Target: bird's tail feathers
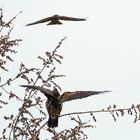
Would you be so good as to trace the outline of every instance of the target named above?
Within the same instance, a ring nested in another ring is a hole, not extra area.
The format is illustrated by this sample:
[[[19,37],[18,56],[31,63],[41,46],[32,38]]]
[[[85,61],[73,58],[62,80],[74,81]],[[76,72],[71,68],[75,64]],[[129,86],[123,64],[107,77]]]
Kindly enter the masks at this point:
[[[49,22],[47,25],[51,25],[62,24],[62,22],[60,22],[59,20],[57,21],[54,22],[54,21]]]
[[[57,117],[54,119],[53,120],[50,116],[48,122],[48,127],[55,128],[53,127],[58,127],[58,117]]]

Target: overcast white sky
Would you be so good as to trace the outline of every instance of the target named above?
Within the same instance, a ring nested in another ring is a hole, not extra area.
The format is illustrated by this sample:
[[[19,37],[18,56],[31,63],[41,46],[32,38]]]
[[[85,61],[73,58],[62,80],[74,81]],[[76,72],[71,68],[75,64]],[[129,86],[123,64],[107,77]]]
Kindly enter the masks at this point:
[[[21,61],[29,66],[33,66],[38,63],[36,58],[44,53],[44,51],[51,51],[63,37],[67,36],[68,38],[64,41],[63,45],[60,49],[60,53],[64,56],[63,64],[58,67],[58,73],[66,75],[66,78],[60,79],[59,83],[63,90],[112,90],[112,93],[94,97],[90,97],[86,99],[64,104],[63,113],[79,111],[93,110],[105,108],[109,105],[115,104],[119,107],[128,107],[132,104],[138,104],[140,97],[140,52],[140,0],[88,0],[26,0],[22,1],[18,0],[0,0],[0,6],[4,6],[4,13],[7,19],[9,19],[14,16],[20,11],[24,12],[16,18],[13,36],[17,38],[22,38],[23,40],[18,51],[19,52],[15,57],[15,62],[18,66]],[[140,140],[139,131],[140,127],[139,122],[133,125],[133,117],[120,118],[115,124],[109,114],[100,114],[97,118],[96,128],[89,131],[89,140],[100,140],[104,139],[111,140],[125,139],[130,140]],[[26,27],[25,25],[32,22],[55,14],[83,18],[87,18],[87,22],[63,22],[63,25],[46,26],[46,24],[39,24],[34,26]],[[69,124],[70,120],[62,122],[61,118],[59,125],[65,126],[64,122]],[[21,84],[23,83],[17,83],[17,86]]]

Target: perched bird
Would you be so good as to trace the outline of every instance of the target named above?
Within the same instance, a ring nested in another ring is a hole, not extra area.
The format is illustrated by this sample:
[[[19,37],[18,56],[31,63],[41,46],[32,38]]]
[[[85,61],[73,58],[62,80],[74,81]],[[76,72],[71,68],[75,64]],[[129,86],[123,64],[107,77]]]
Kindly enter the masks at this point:
[[[48,22],[50,22],[46,25],[52,25],[59,24],[63,24],[59,21],[61,20],[74,21],[86,21],[86,19],[84,18],[76,18],[64,16],[54,15],[55,16],[48,17],[40,20],[26,25],[27,26],[28,26],[41,23]]]
[[[80,91],[68,92],[64,92],[61,96],[60,94],[56,88],[54,86],[54,90],[52,91],[43,87],[38,86],[26,85],[20,85],[21,87],[25,87],[31,89],[38,90],[44,94],[48,99],[46,103],[46,107],[49,115],[48,124],[49,127],[53,128],[58,126],[58,118],[62,109],[62,106],[63,102],[69,101],[72,100],[84,98],[89,96],[103,93],[108,92],[109,92],[108,90],[104,91]]]

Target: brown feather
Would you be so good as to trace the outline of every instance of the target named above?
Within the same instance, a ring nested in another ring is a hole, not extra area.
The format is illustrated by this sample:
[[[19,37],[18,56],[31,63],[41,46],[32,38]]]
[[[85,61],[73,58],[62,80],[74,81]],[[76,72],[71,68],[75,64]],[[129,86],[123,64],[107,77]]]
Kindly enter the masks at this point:
[[[52,17],[48,17],[37,21],[32,23],[27,24],[26,26],[34,25],[37,24],[47,22],[52,20],[53,19],[53,15]]]
[[[21,87],[25,87],[31,89],[38,90],[44,94],[47,98],[51,98],[56,99],[53,95],[51,90],[38,86],[28,85],[20,85]]]
[[[59,100],[60,100],[61,103],[67,101],[78,99],[85,98],[92,95],[103,94],[101,93],[110,92],[108,91],[76,91],[72,92],[65,92],[61,95]]]
[[[60,16],[59,19],[62,20],[75,21],[86,21],[86,19],[84,18],[77,18],[64,16]]]

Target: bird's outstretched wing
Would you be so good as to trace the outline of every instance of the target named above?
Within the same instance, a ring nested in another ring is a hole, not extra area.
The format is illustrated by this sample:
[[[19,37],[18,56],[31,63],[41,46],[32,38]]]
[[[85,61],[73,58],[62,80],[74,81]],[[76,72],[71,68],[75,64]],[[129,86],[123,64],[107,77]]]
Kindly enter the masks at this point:
[[[59,16],[59,19],[62,20],[77,21],[86,21],[86,19],[84,18],[77,18],[64,16]]]
[[[48,89],[38,86],[28,85],[20,85],[21,87],[25,87],[31,89],[38,90],[44,94],[47,98],[51,98],[56,99],[52,94],[52,91]]]
[[[105,90],[107,91],[82,91],[68,92],[64,92],[60,97],[60,101],[61,103],[67,101],[78,99],[85,98],[89,96],[94,95],[101,94],[107,92],[111,92],[109,91]]]
[[[32,23],[27,24],[26,26],[34,25],[37,24],[47,22],[51,20],[52,20],[53,17],[48,17],[43,19],[42,19]]]

